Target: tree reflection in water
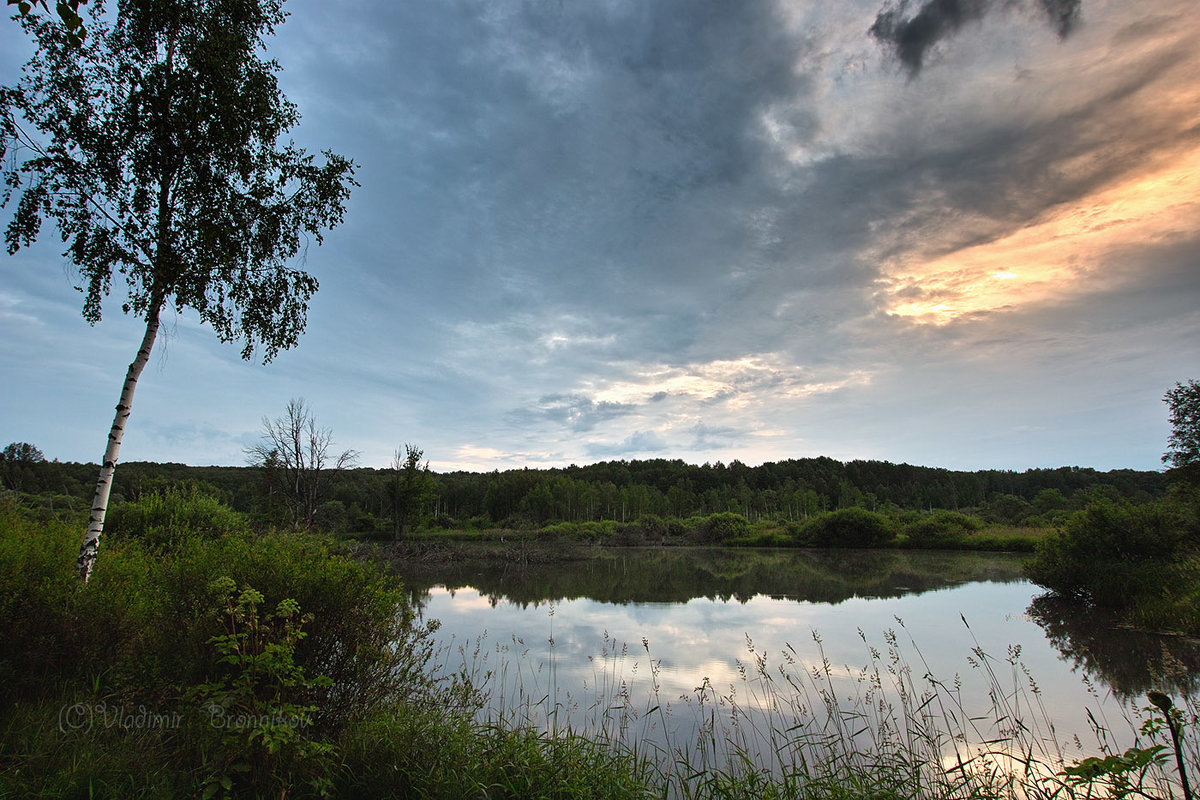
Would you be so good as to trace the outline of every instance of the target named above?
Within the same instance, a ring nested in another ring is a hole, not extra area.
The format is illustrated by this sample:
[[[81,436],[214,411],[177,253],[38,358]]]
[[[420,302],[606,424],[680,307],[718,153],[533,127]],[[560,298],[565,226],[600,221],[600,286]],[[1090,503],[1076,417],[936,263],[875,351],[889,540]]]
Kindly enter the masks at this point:
[[[1129,698],[1143,694],[1152,689],[1194,696],[1200,686],[1200,641],[1181,636],[1153,633],[1118,626],[1111,615],[1081,602],[1046,594],[1035,599],[1028,610],[1029,615],[1046,633],[1048,640],[1079,670],[1100,678],[1119,696]]]

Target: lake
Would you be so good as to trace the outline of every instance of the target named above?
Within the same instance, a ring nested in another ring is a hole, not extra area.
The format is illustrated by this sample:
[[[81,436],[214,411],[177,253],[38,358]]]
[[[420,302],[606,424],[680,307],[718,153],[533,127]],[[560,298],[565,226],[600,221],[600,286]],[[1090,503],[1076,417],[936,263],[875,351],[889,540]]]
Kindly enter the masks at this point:
[[[469,551],[395,563],[425,618],[439,620],[440,665],[444,673],[463,671],[489,694],[481,716],[603,735],[668,752],[700,746],[715,763],[735,752],[748,752],[768,765],[799,738],[839,734],[856,749],[870,750],[887,731],[931,725],[946,734],[935,743],[942,759],[963,758],[964,742],[1010,740],[1047,758],[1072,759],[1131,744],[1148,688],[1161,687],[1176,696],[1193,692],[1200,656],[1193,641],[1123,630],[1074,606],[1037,599],[1042,590],[1022,579],[1020,555],[910,551],[825,551],[631,548],[595,553],[579,560],[543,561],[514,554],[502,562],[472,558]]]

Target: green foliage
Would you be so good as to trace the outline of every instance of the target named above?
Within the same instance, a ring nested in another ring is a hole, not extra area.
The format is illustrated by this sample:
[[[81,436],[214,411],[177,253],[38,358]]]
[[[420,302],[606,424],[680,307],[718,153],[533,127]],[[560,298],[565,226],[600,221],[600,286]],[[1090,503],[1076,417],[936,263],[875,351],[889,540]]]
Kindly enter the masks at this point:
[[[197,537],[211,539],[227,534],[245,533],[249,530],[244,517],[215,498],[194,488],[169,488],[162,491],[142,494],[137,501],[115,505],[108,514],[105,526],[105,535],[115,538],[137,536],[148,548],[159,549],[175,545],[177,537]]]
[[[399,538],[420,522],[435,494],[435,486],[427,461],[422,465],[423,451],[414,445],[405,443],[402,451],[398,449],[393,458],[390,475],[385,486],[389,511],[393,526],[393,538]]]
[[[730,512],[723,512],[710,515],[702,524],[699,530],[701,541],[708,543],[723,543],[730,540],[747,535],[750,529],[750,524],[744,516]]]
[[[70,655],[70,638],[63,636],[73,623],[70,610],[80,592],[79,582],[72,569],[78,547],[79,529],[72,523],[54,520],[38,522],[10,499],[0,498],[0,639],[4,644],[0,649],[0,708],[22,695],[35,694],[45,687],[46,676],[55,674]]]
[[[31,464],[45,462],[45,456],[39,448],[27,442],[13,442],[4,447],[0,454],[0,462],[10,463]]]
[[[36,522],[12,502],[0,504],[0,683],[0,729],[24,726],[22,750],[7,733],[0,782],[19,774],[41,781],[16,794],[81,795],[128,795],[130,787],[160,786],[159,797],[196,793],[195,780],[215,793],[246,786],[278,796],[281,788],[319,793],[334,773],[333,746],[345,729],[391,702],[429,703],[434,687],[424,671],[433,651],[425,628],[416,627],[400,583],[377,564],[358,561],[335,550],[331,540],[312,534],[252,534],[243,530],[203,537],[183,531],[166,532],[162,549],[149,549],[136,529],[115,541],[99,555],[102,567],[88,584],[80,583],[72,567],[80,533],[76,524]],[[188,722],[149,730],[96,725],[61,735],[60,709],[74,707],[151,709],[136,719],[180,716]],[[45,729],[59,735],[48,740],[36,732]]]
[[[618,535],[620,526],[612,520],[601,522],[586,522],[582,523],[562,522],[547,525],[537,530],[535,539],[545,541],[551,541],[559,539],[572,539],[587,542],[601,542],[611,540]]]
[[[654,514],[644,514],[627,527],[631,535],[635,534],[643,543],[662,544],[671,539],[677,539],[683,536],[686,530],[681,522],[675,519],[666,519]]]
[[[0,452],[0,477],[6,487],[14,491],[19,491],[33,482],[31,478],[36,479],[36,466],[45,463],[44,454],[35,446],[26,442],[13,442],[3,448]]]
[[[379,565],[356,560],[334,550],[332,541],[314,534],[253,534],[241,531],[205,538],[175,532],[165,537],[173,545],[150,551],[136,533],[122,538],[100,555],[105,570],[82,588],[74,575],[72,554],[78,547],[79,530],[70,524],[31,524],[16,507],[0,507],[0,591],[6,613],[0,621],[6,641],[16,643],[0,655],[0,668],[17,677],[0,685],[3,696],[19,696],[33,686],[53,685],[58,681],[87,681],[100,673],[115,690],[153,698],[171,694],[174,686],[204,684],[219,667],[219,659],[207,642],[222,631],[221,617],[213,612],[212,581],[227,576],[239,585],[252,584],[272,606],[289,597],[314,617],[295,647],[296,661],[308,674],[329,676],[334,683],[324,689],[317,723],[334,729],[397,691],[423,683],[421,658],[428,657],[399,583]]]
[[[1160,753],[1151,747],[1064,768],[1045,753],[1038,720],[1012,719],[1013,708],[1036,706],[1024,693],[1014,703],[992,671],[990,720],[1006,720],[1006,738],[977,745],[990,751],[1010,744],[1033,769],[1018,777],[992,770],[970,749],[963,726],[975,724],[940,681],[918,678],[898,653],[895,635],[859,676],[858,706],[845,710],[832,695],[833,668],[792,664],[788,675],[756,658],[742,677],[776,714],[764,729],[718,722],[685,748],[635,751],[600,734],[548,733],[511,719],[484,724],[474,716],[480,690],[458,676],[441,690],[424,677],[430,659],[429,641],[413,628],[398,583],[379,568],[347,558],[326,538],[310,534],[168,535],[173,545],[152,553],[136,530],[105,548],[95,580],[85,585],[76,580],[71,561],[79,531],[71,524],[38,524],[13,503],[0,503],[0,624],[0,665],[18,680],[1,682],[0,795],[73,797],[274,796],[564,798],[694,797],[921,798],[1088,796],[1125,785],[1162,797]],[[132,708],[141,724],[164,718],[162,726],[63,726],[63,708]],[[767,741],[783,773],[753,762],[743,748],[751,739]],[[701,717],[728,701],[706,681],[695,698]],[[887,681],[899,687],[896,707],[870,699]],[[721,557],[754,561],[762,554],[736,550]],[[961,767],[938,769],[950,747]],[[863,554],[864,558],[903,560],[903,552]],[[749,535],[765,534],[769,525],[754,525]],[[620,710],[605,702],[603,715]]]
[[[1144,796],[1142,787],[1151,768],[1166,763],[1167,757],[1161,744],[1145,748],[1130,748],[1121,754],[1111,754],[1101,757],[1091,757],[1080,760],[1062,770],[1059,774],[1064,778],[1067,785],[1073,788],[1093,788],[1100,784],[1107,789],[1107,795],[1117,800],[1133,795]]]
[[[1035,513],[1033,505],[1022,497],[1010,494],[1000,494],[991,499],[983,510],[984,518],[990,522],[1011,525],[1020,525]]]
[[[349,528],[350,514],[344,503],[339,500],[329,500],[318,506],[314,514],[313,522],[316,530],[335,535],[345,534]]]
[[[939,510],[921,516],[904,526],[903,532],[907,538],[905,544],[914,547],[926,547],[943,545],[955,537],[960,537],[964,534],[980,530],[983,526],[982,520],[959,512]]]
[[[988,499],[1011,494],[1023,528],[1052,527],[1064,524],[1071,512],[1100,497],[1146,503],[1169,490],[1162,472],[1117,470],[1105,473],[1075,467],[1050,470],[956,472],[875,462],[838,463],[829,459],[805,459],[732,469],[661,460],[600,463],[584,467],[481,473],[429,473],[435,492],[410,532],[415,536],[428,513],[432,525],[449,530],[483,530],[507,527],[534,528],[549,522],[613,521],[636,526],[641,517],[658,517],[672,526],[664,539],[655,532],[629,531],[630,538],[653,542],[699,541],[702,522],[712,512],[739,509],[751,524],[769,520],[795,529],[833,503],[826,491],[836,491],[843,476],[878,500],[877,510],[905,526],[933,510],[951,508],[1012,527],[988,510]],[[266,476],[248,467],[194,467],[127,461],[118,472],[113,491],[131,500],[169,486],[196,485],[246,514],[260,527],[292,524],[279,485],[263,481]],[[393,530],[387,485],[394,475],[389,469],[355,468],[323,472],[320,500],[343,502],[347,513],[347,536],[386,538]],[[21,491],[75,496],[75,507],[87,508],[95,482],[94,466],[44,461],[25,472]],[[978,532],[966,542],[950,542],[951,546],[974,546]],[[55,512],[70,505],[54,500]]]
[[[1136,505],[1101,500],[1093,503],[1074,515],[1062,531],[1042,542],[1026,570],[1030,579],[1060,595],[1084,599],[1101,606],[1116,608],[1130,608],[1143,598],[1183,589],[1176,565],[1197,542],[1196,527],[1180,507],[1164,502]]]
[[[1171,468],[1175,477],[1193,483],[1200,483],[1200,381],[1190,380],[1185,383],[1178,383],[1164,395],[1164,400],[1168,406],[1168,417],[1171,428],[1167,450],[1162,461]]]
[[[513,800],[567,799],[610,800],[652,796],[652,774],[648,764],[607,743],[569,734],[553,736],[525,727],[478,724],[467,715],[403,708],[398,712],[380,713],[350,733],[343,746],[344,778],[337,788],[347,797],[378,798],[418,797],[433,800],[459,800],[463,798],[501,798]]]
[[[1160,769],[1169,761],[1168,746],[1156,743],[1145,747],[1134,746],[1119,754],[1111,753],[1102,756],[1085,758],[1065,767],[1059,774],[1070,788],[1085,788],[1089,797],[1098,788],[1103,788],[1108,796],[1118,800],[1131,796],[1149,797],[1146,791],[1152,769]],[[1185,798],[1190,800],[1191,796],[1185,761],[1181,749],[1181,733],[1187,722],[1181,711],[1174,707],[1169,697],[1158,691],[1150,691],[1148,695],[1151,705],[1141,709],[1144,715],[1139,732],[1153,742],[1160,740],[1164,729],[1170,734],[1171,748],[1175,753],[1178,776]]]
[[[317,700],[333,682],[326,676],[309,677],[295,659],[297,644],[307,635],[301,628],[312,621],[312,615],[301,615],[298,602],[289,598],[280,601],[273,613],[262,613],[263,595],[247,585],[238,591],[235,581],[224,576],[211,583],[225,632],[209,638],[223,668],[212,680],[186,689],[184,700],[206,717],[195,728],[201,734],[205,773],[203,798],[231,792],[243,781],[257,780],[257,785],[246,788],[275,795],[286,794],[294,784],[302,781],[322,792],[331,787],[331,771],[335,763],[336,749],[331,743],[310,737]]]
[[[847,547],[856,548],[881,546],[891,541],[895,534],[890,520],[884,515],[861,508],[851,507],[816,516],[801,527],[797,534],[797,542],[803,545],[818,547]]]
[[[82,18],[79,13],[79,6],[88,0],[57,0],[55,10],[67,34],[69,42],[75,46],[81,45],[86,34]],[[37,6],[48,12],[49,8],[47,0],[7,0],[7,6],[17,5],[22,16],[31,15]]]
[[[314,277],[287,265],[311,239],[320,242],[324,230],[341,222],[353,180],[353,163],[328,151],[323,166],[293,144],[278,143],[299,120],[298,111],[279,91],[276,64],[262,57],[263,42],[285,18],[280,0],[233,0],[223,3],[123,4],[119,14],[110,14],[96,1],[86,41],[77,47],[59,26],[27,16],[22,22],[38,46],[20,81],[0,94],[0,152],[5,183],[2,205],[18,195],[14,217],[4,236],[10,253],[35,242],[44,219],[55,222],[82,281],[84,318],[96,323],[116,272],[123,277],[129,296],[122,309],[152,319],[167,305],[192,308],[226,342],[242,339],[245,359],[261,344],[265,360],[294,345],[304,328],[307,302],[318,286]]]

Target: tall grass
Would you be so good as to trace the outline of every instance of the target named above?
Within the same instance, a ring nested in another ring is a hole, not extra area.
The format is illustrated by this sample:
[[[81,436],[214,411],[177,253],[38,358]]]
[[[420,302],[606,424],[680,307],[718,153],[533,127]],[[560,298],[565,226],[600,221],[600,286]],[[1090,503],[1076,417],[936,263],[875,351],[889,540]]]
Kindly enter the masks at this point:
[[[922,652],[898,618],[896,629],[884,633],[884,649],[874,648],[860,629],[865,658],[863,667],[837,667],[826,658],[819,633],[812,633],[818,658],[806,660],[794,646],[773,654],[757,649],[749,636],[733,682],[719,686],[705,678],[689,695],[663,696],[660,665],[648,640],[633,649],[605,633],[599,653],[589,657],[594,673],[582,689],[567,693],[556,686],[554,642],[532,644],[516,638],[488,647],[485,636],[441,651],[438,669],[466,681],[488,703],[477,711],[477,723],[489,728],[536,730],[551,738],[581,738],[625,759],[648,780],[655,796],[682,798],[766,797],[771,798],[1011,798],[1170,797],[1180,795],[1180,784],[1160,712],[1147,704],[1122,703],[1119,719],[1106,719],[1098,690],[1090,686],[1097,710],[1079,708],[1091,731],[1091,740],[1061,735],[1046,708],[1041,688],[1022,662],[1018,645],[997,656],[975,644],[968,658],[970,673],[945,679],[931,674]],[[1200,761],[1195,735],[1188,736],[1184,761],[1195,774]],[[1194,698],[1183,698],[1182,721],[1195,724],[1198,712]]]
[[[704,680],[690,692],[668,697],[651,641],[631,648],[606,635],[592,661],[592,679],[579,691],[560,686],[561,653],[555,639],[488,644],[486,637],[436,652],[405,606],[402,589],[375,565],[353,561],[319,536],[249,532],[223,509],[192,496],[144,503],[142,520],[169,515],[192,523],[137,524],[107,545],[94,581],[80,585],[72,570],[80,531],[74,523],[45,522],[8,503],[0,509],[0,797],[318,796],[452,798],[930,798],[1018,798],[1165,797],[1179,793],[1171,755],[1167,728],[1148,710],[1126,707],[1120,720],[1089,714],[1094,741],[1061,741],[1017,649],[996,657],[976,645],[965,681],[934,677],[901,622],[876,650],[864,634],[862,667],[837,667],[826,658],[817,635],[815,660],[792,647],[769,654],[747,639],[735,679],[722,686]],[[214,728],[211,723],[213,702],[232,714],[303,716],[303,727]],[[1194,730],[1184,732],[1189,770],[1200,763]],[[1185,698],[1180,721],[1195,725],[1197,708]],[[966,681],[981,685],[986,703],[975,705]],[[103,718],[109,708],[133,715],[127,723]]]

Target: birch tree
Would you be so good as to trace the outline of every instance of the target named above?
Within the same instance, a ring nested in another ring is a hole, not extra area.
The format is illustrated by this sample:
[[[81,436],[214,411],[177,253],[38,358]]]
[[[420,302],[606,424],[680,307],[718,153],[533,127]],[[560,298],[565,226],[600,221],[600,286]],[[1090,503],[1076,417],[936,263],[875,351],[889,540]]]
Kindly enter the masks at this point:
[[[62,25],[35,14],[20,20],[38,47],[17,84],[0,88],[0,161],[4,182],[0,206],[16,205],[4,238],[10,254],[35,242],[44,220],[55,224],[77,273],[84,319],[95,325],[115,281],[123,283],[122,310],[146,321],[141,343],[127,370],[103,459],[77,568],[86,581],[98,551],[114,471],[137,383],[154,345],[163,311],[192,309],[225,342],[240,342],[243,359],[261,352],[264,363],[295,343],[305,327],[307,303],[318,287],[317,279],[292,264],[323,232],[341,222],[353,180],[354,164],[327,150],[320,161],[283,137],[299,120],[297,109],[278,89],[278,63],[264,57],[265,41],[284,20],[281,0],[118,0],[113,11],[95,0],[82,44]]]

